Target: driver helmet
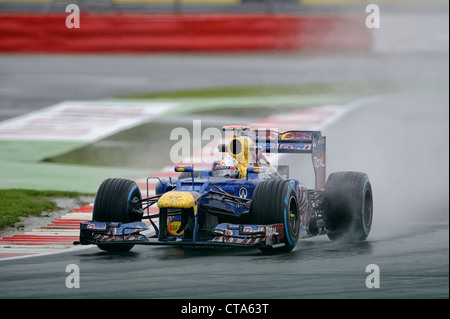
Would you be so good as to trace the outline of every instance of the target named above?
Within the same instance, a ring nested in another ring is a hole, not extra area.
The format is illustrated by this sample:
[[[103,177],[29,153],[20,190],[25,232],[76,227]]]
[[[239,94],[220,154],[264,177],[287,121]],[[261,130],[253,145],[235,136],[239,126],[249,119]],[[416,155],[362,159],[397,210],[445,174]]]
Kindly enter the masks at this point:
[[[225,158],[223,159],[214,161],[212,169],[212,175],[215,177],[220,177],[239,178],[239,171],[238,166],[239,164],[232,158]]]

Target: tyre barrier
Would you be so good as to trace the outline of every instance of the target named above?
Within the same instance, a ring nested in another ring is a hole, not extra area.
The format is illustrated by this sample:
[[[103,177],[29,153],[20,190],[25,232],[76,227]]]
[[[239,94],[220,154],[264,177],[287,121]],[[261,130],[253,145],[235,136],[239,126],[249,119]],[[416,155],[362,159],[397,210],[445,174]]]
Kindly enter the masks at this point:
[[[136,53],[159,52],[194,52],[279,51],[369,51],[372,46],[372,33],[365,25],[365,17],[357,15],[338,16],[330,15],[319,16],[315,15],[297,15],[275,14],[271,15],[257,14],[190,14],[183,15],[161,14],[95,14],[81,13],[79,28],[67,28],[66,19],[70,19],[69,14],[35,14],[5,13],[0,15],[0,52],[11,53]]]

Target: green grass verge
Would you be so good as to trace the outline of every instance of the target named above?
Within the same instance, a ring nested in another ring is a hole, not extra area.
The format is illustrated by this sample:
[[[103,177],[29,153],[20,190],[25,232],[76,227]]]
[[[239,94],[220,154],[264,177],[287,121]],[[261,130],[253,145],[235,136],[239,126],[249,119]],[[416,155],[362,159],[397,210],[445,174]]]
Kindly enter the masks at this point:
[[[225,98],[264,97],[284,96],[295,95],[312,95],[321,94],[330,95],[328,94],[337,95],[342,94],[346,95],[351,94],[366,94],[393,91],[393,84],[382,82],[374,82],[369,84],[365,83],[349,83],[345,82],[337,83],[324,83],[305,83],[290,85],[266,85],[244,86],[235,86],[189,90],[158,92],[134,94],[122,96],[117,98],[134,99],[151,99],[168,98],[175,99],[198,98]]]
[[[57,198],[78,198],[84,195],[92,195],[90,194],[82,194],[77,192],[57,191],[42,191],[23,189],[8,189],[4,190],[0,190],[0,229],[4,229],[6,227],[13,227],[15,223],[19,222],[21,217],[32,216],[38,216],[45,211],[52,211],[58,208],[56,203],[54,200]]]

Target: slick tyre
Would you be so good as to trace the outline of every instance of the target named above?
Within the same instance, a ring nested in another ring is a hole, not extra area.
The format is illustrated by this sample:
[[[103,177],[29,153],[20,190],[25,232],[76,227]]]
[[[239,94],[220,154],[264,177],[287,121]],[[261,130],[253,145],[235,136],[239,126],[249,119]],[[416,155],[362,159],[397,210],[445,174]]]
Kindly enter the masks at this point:
[[[332,240],[342,239],[352,241],[361,241],[366,240],[370,232],[373,218],[373,201],[371,184],[367,175],[359,172],[337,172],[331,174],[328,178],[325,189],[324,198],[324,206],[325,226],[328,232],[328,237]]]
[[[250,223],[259,225],[284,224],[284,234],[283,239],[284,247],[274,249],[267,246],[259,248],[263,251],[272,251],[289,252],[295,247],[299,237],[300,223],[300,216],[298,202],[296,193],[294,189],[288,181],[280,179],[262,181],[255,188],[253,194],[250,215]]]
[[[105,180],[100,186],[95,197],[93,211],[93,220],[100,222],[114,222],[127,223],[141,220],[142,215],[133,213],[128,201],[135,199],[141,200],[141,193],[135,182],[125,179],[115,178],[111,178]],[[122,252],[131,250],[135,244],[98,244],[97,246],[102,250],[114,252]]]

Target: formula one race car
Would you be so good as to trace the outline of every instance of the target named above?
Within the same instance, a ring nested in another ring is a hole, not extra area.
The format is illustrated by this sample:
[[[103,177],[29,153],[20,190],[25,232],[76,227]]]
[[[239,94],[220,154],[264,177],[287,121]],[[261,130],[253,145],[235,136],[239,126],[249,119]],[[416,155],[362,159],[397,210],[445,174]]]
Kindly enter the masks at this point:
[[[268,130],[257,130],[244,126],[228,126],[223,129],[232,132],[232,139],[226,144],[219,145],[219,150],[226,155],[213,164],[211,169],[195,171],[192,166],[176,166],[175,171],[181,173],[178,179],[151,177],[147,178],[147,198],[142,198],[141,193],[135,182],[125,179],[112,178],[104,181],[99,188],[95,198],[92,221],[81,223],[80,240],[74,244],[95,244],[102,250],[118,252],[128,251],[136,244],[194,246],[230,246],[257,247],[263,251],[276,251],[289,252],[295,247],[299,238],[325,234],[332,240],[344,238],[359,241],[366,239],[371,229],[373,208],[371,184],[366,174],[357,172],[343,172],[331,173],[325,184],[326,150],[326,138],[318,131],[290,131],[282,133]],[[268,161],[263,153],[275,153],[311,154],[315,175],[315,189],[308,189],[297,180],[287,178]],[[154,196],[148,197],[148,183],[151,178],[158,179]],[[149,215],[149,207],[156,204],[160,213]],[[149,219],[150,223],[143,223],[143,219]],[[153,233],[148,236],[143,233]]]

